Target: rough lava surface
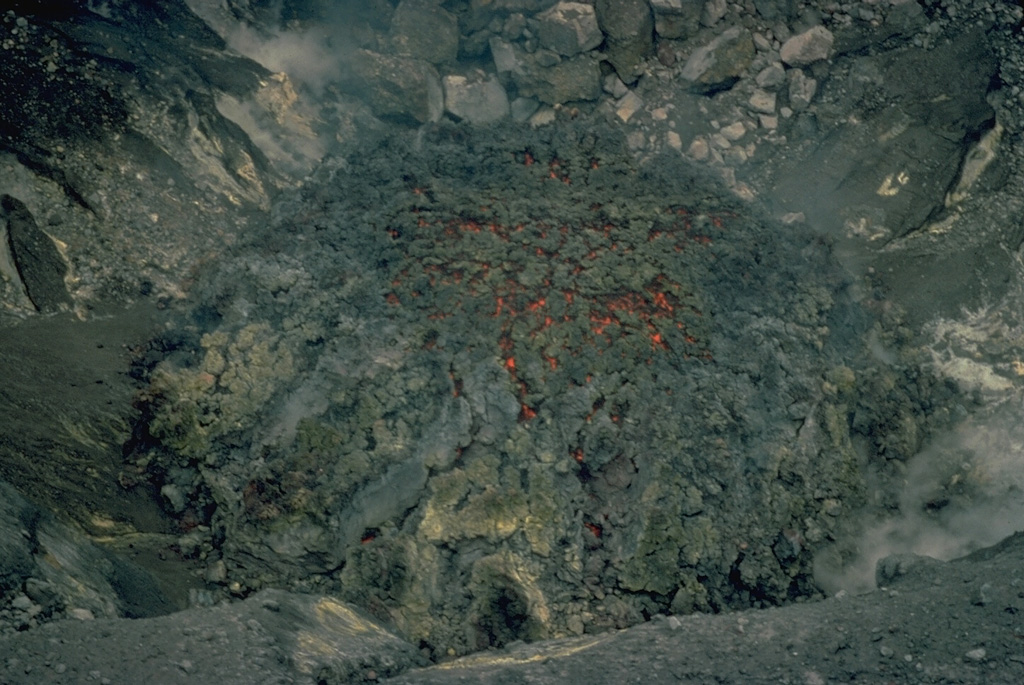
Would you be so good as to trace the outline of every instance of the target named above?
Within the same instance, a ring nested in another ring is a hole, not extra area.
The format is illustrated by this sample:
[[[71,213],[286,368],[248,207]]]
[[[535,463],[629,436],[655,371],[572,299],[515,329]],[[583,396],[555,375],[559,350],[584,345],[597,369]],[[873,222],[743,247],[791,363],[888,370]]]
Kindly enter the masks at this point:
[[[326,166],[298,192],[278,202],[275,221],[211,274],[184,329],[193,339],[152,370],[134,457],[193,531],[197,545],[222,558],[236,591],[274,585],[334,592],[385,619],[436,656],[632,625],[653,615],[774,605],[818,593],[811,576],[813,553],[836,534],[844,513],[864,504],[863,461],[850,440],[857,431],[874,437],[877,458],[893,459],[950,417],[944,408],[954,389],[921,373],[912,386],[857,347],[873,322],[851,297],[847,278],[818,234],[796,227],[785,228],[732,196],[716,181],[675,154],[636,164],[613,129],[563,128],[551,134],[516,128],[475,132],[455,125],[392,138]],[[872,417],[882,382],[902,389],[883,413]]]

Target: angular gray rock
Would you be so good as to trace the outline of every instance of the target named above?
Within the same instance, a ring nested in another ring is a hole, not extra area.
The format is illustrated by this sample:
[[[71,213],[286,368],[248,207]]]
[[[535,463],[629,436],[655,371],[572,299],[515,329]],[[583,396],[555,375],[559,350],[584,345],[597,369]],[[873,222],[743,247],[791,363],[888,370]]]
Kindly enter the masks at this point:
[[[427,0],[402,0],[394,12],[391,25],[392,43],[397,54],[424,60],[434,64],[441,64],[455,61],[458,55],[459,41],[460,36],[458,22],[455,16],[438,5],[437,1]]]
[[[356,50],[350,57],[348,64],[350,70],[343,81],[343,85],[366,101],[376,116],[387,118],[410,120],[420,123],[438,120],[443,111],[443,93],[439,76],[435,68],[428,62],[411,58],[386,55],[367,50]]]
[[[11,256],[29,298],[40,312],[50,312],[69,307],[72,303],[63,280],[69,270],[52,239],[38,227],[30,211],[21,201],[9,195],[3,195],[0,199],[0,219],[6,219],[6,230]]]
[[[795,111],[801,111],[807,108],[812,100],[817,90],[818,81],[808,76],[800,69],[794,69],[789,71],[788,75],[789,83],[789,99],[790,107]]]
[[[490,38],[489,43],[491,53],[495,69],[499,74],[511,72],[514,73],[522,73],[522,65],[517,53],[516,49],[513,44],[499,37],[495,36]]]
[[[816,26],[788,39],[782,46],[780,50],[781,60],[788,65],[797,67],[806,66],[828,58],[831,54],[834,41],[833,34],[823,26]]]
[[[515,121],[520,122],[528,120],[540,108],[540,103],[532,98],[520,97],[513,100],[510,104],[510,112],[511,116]]]
[[[700,92],[711,92],[728,88],[743,74],[753,60],[755,49],[750,31],[737,27],[732,27],[707,44],[698,48],[690,55],[683,67],[681,76],[692,84],[691,89]]]
[[[757,74],[755,81],[760,88],[767,90],[777,90],[786,80],[786,72],[780,63],[772,63]]]
[[[708,0],[704,4],[701,14],[701,24],[707,27],[713,27],[724,17],[727,12],[728,8],[726,0]]]
[[[764,114],[774,114],[776,103],[776,93],[760,89],[756,89],[751,95],[748,101],[749,106],[756,112]]]
[[[538,15],[536,27],[538,39],[542,45],[564,56],[572,56],[592,49],[600,45],[604,38],[599,26],[594,7],[587,4],[576,2],[561,2]]]
[[[446,110],[454,116],[474,124],[489,124],[508,117],[510,113],[510,104],[504,88],[493,76],[481,81],[473,81],[462,75],[448,75],[443,78]]]
[[[681,39],[693,36],[698,30],[700,26],[699,22],[702,11],[702,5],[698,2],[687,0],[651,0],[650,4],[654,15],[656,33],[662,38],[673,39]]]

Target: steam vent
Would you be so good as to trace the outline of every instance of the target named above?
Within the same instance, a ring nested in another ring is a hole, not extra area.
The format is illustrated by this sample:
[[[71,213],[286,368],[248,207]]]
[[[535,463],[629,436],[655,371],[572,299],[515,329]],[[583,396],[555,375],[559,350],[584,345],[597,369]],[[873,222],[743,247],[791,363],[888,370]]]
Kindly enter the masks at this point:
[[[139,437],[135,460],[175,506],[197,548],[217,544],[236,591],[283,584],[335,593],[396,625],[402,635],[440,655],[629,626],[668,610],[684,613],[770,605],[812,594],[811,553],[835,532],[840,511],[860,505],[863,487],[846,420],[858,402],[857,373],[839,360],[854,358],[868,320],[856,311],[827,245],[810,231],[778,226],[674,154],[636,164],[612,130],[483,132],[439,126],[409,143],[398,137],[332,165],[278,207],[275,221],[218,268],[193,315],[194,341],[154,368],[145,398],[146,434]]]

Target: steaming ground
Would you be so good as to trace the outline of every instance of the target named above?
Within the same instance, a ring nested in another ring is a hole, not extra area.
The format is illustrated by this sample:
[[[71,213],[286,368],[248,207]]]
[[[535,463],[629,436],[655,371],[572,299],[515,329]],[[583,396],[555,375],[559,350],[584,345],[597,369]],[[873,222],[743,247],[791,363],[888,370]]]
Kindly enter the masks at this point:
[[[837,37],[868,41],[804,71],[819,87],[810,112],[750,114],[747,90],[763,65],[749,66],[739,87],[712,95],[684,93],[670,64],[688,54],[664,52],[626,96],[582,111],[620,126],[630,154],[598,145],[599,165],[576,147],[531,134],[489,149],[558,181],[601,187],[604,172],[685,151],[719,178],[680,194],[709,232],[676,241],[694,260],[670,277],[621,294],[635,272],[612,260],[595,224],[584,241],[608,272],[591,297],[590,332],[559,329],[553,346],[543,316],[553,299],[489,284],[485,306],[453,301],[454,288],[424,297],[423,283],[468,277],[493,263],[464,248],[494,211],[458,195],[500,167],[483,154],[479,173],[460,177],[467,159],[447,149],[475,136],[454,126],[426,126],[374,162],[325,168],[290,203],[277,205],[275,231],[237,230],[251,242],[203,275],[173,333],[161,337],[135,372],[165,360],[139,399],[149,422],[138,427],[121,484],[164,504],[183,535],[154,535],[161,564],[187,556],[197,588],[176,587],[197,606],[278,584],[338,593],[402,631],[399,640],[333,600],[279,595],[144,623],[53,624],[43,634],[70,644],[57,655],[32,632],[4,639],[1,679],[16,682],[177,678],[344,682],[398,676],[404,682],[523,680],[665,681],[900,680],[934,682],[1020,681],[1020,541],[1015,537],[966,561],[943,564],[913,555],[951,560],[997,542],[1024,526],[1021,413],[1024,409],[1024,271],[1021,267],[1020,41],[1009,37],[1006,3],[923,3],[829,9]],[[234,151],[222,170],[213,158],[208,178],[227,178],[227,199],[243,187],[266,206],[265,184],[291,185],[330,151],[350,154],[388,129],[345,87],[351,50],[373,43],[372,3],[345,5],[361,21],[339,22],[291,2],[270,8],[196,1],[191,6],[237,50],[263,65],[255,92],[246,86],[188,103],[213,141],[196,148]],[[601,367],[598,395],[574,394],[583,426],[569,441],[549,428],[530,431],[560,403],[544,381],[585,379],[571,335],[601,336],[611,324],[623,349],[647,354],[656,373]],[[362,224],[354,208],[368,197],[383,201],[418,272],[394,255],[373,265],[337,227]],[[630,406],[673,374],[706,380],[672,407],[682,426],[632,433]],[[0,616],[18,629],[75,613],[52,589],[18,581]],[[859,165],[868,181],[831,186],[821,159],[855,156],[906,129],[933,143],[888,149]],[[739,364],[699,298],[731,307],[745,352],[778,342],[771,365]],[[34,188],[27,167],[17,167],[17,186],[49,232],[75,237],[53,202],[59,187]],[[921,176],[939,180],[906,213],[927,218],[921,225],[888,225],[880,199]],[[765,306],[728,294],[762,278],[766,262],[774,274],[818,265],[796,289],[761,281]],[[78,260],[85,298],[104,272],[135,284],[131,260]],[[403,461],[434,396],[452,397],[434,424],[432,452]],[[737,515],[735,492],[759,479],[774,467],[785,492],[757,487],[756,517]],[[539,217],[501,197],[497,212],[524,217],[532,230],[526,247],[551,252]],[[700,448],[654,473],[642,458],[678,439]],[[31,566],[36,522],[12,549],[2,582]],[[786,396],[785,413],[762,412],[742,378]],[[506,650],[397,676],[417,663],[486,647]],[[444,358],[435,348],[467,338],[494,358]],[[737,196],[773,207],[760,228],[749,226]],[[705,439],[692,418],[732,425],[720,443]],[[425,316],[371,313],[361,302],[374,297]],[[630,625],[666,610],[678,614],[618,633],[562,637]],[[86,196],[86,214],[118,194],[114,183]],[[376,269],[390,280],[380,292],[352,285]],[[324,463],[340,448],[352,472],[325,474]],[[561,520],[576,536],[556,541],[539,521]],[[89,151],[85,177],[119,165]],[[518,258],[495,271],[538,276],[535,266]],[[625,199],[600,218],[647,215]],[[508,176],[482,185],[496,194],[530,181]],[[182,203],[159,183],[162,221]],[[169,293],[177,262],[149,269]],[[452,232],[439,247],[414,236],[431,227]],[[572,221],[599,210],[556,201]],[[354,624],[379,639],[371,644],[346,642]],[[694,487],[671,487],[669,497],[655,486],[681,474]],[[37,521],[29,504],[7,510],[11,520]],[[95,581],[119,591],[117,563]],[[683,518],[680,531],[650,513],[667,510]],[[910,69],[918,94],[907,101],[900,77]],[[790,604],[752,614],[728,614],[728,608]],[[157,219],[117,221],[142,235]],[[516,227],[495,221],[486,231],[508,239]],[[452,324],[468,314],[480,323],[465,335]],[[681,363],[663,365],[662,351],[679,346]],[[222,145],[237,133],[221,116],[245,131],[243,146]],[[710,265],[722,257],[738,270],[719,276]],[[966,113],[948,112],[950,82]],[[549,110],[558,128],[579,110]],[[426,199],[415,179],[443,181]],[[915,127],[921,111],[943,140]],[[722,616],[679,617],[692,609],[723,611]],[[195,221],[229,238],[231,225]],[[318,486],[359,481],[355,493]],[[802,360],[804,342],[829,352]],[[735,219],[736,238],[713,233]],[[124,396],[137,388],[111,374]],[[86,542],[63,530],[69,550]],[[550,489],[550,471],[570,478]],[[553,634],[563,641],[519,644]],[[96,8],[116,23],[119,9]],[[685,220],[665,227],[683,236]],[[445,604],[451,586],[466,592]],[[927,69],[913,69],[925,48]]]
[[[834,577],[823,570],[816,578],[827,588],[863,591],[874,587],[875,562],[890,554],[911,553],[946,560],[961,557],[1024,529],[1024,469],[1019,458],[1024,452],[1024,398],[1020,381],[1024,374],[1021,354],[1024,349],[1024,266],[1017,255],[1012,262],[1016,266],[1005,295],[998,301],[974,310],[963,310],[958,318],[937,317],[926,326],[924,334],[933,369],[975,394],[981,405],[959,421],[955,428],[932,437],[907,463],[896,516],[871,516],[857,545],[863,555]]]

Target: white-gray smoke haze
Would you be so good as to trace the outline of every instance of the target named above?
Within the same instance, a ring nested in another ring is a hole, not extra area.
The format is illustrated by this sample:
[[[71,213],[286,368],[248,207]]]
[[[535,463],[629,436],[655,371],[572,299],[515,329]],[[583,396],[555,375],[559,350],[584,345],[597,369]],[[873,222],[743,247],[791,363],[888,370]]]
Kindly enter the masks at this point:
[[[319,18],[303,22],[285,22],[281,20],[280,11],[262,10],[260,25],[254,25],[230,10],[219,0],[187,0],[189,7],[223,38],[232,49],[257,62],[272,72],[285,72],[292,81],[320,95],[328,85],[342,78],[347,54],[356,47],[357,38],[354,32],[352,18],[359,16],[361,3],[354,0],[346,0],[330,3],[330,12]]]
[[[242,128],[268,159],[292,173],[307,174],[324,156],[334,143],[334,135],[322,125],[320,113],[337,100],[338,92],[330,87],[344,79],[347,58],[358,41],[351,19],[360,14],[360,3],[350,0],[331,3],[329,15],[300,22],[282,20],[280,7],[260,7],[258,19],[252,11],[229,6],[222,0],[187,0],[189,7],[223,38],[230,48],[256,62],[274,74],[261,94],[253,100],[240,100],[225,93],[218,97],[217,106],[220,113]]]
[[[955,381],[964,390],[982,398],[984,406],[947,433],[937,436],[908,462],[897,514],[882,518],[876,515],[864,522],[862,536],[855,542],[856,558],[840,568],[826,557],[816,565],[817,580],[826,591],[862,592],[875,587],[875,565],[881,559],[891,554],[912,553],[948,561],[993,544],[1024,528],[1024,260],[1020,253],[1013,256],[1017,274],[1014,284],[1000,301],[952,319],[936,319],[929,328],[933,371]]]

